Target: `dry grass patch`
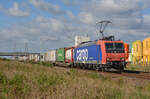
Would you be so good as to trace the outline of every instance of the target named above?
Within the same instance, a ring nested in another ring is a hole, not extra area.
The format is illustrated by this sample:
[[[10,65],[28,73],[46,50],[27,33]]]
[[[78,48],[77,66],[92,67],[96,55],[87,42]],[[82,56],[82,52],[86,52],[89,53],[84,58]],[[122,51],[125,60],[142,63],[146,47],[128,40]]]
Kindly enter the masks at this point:
[[[110,76],[103,75],[97,72],[90,71],[86,72],[81,71],[76,69],[68,69],[56,68],[52,66],[49,67],[38,64],[24,63],[12,61],[8,61],[0,60],[0,99],[53,99],[148,99],[150,96],[150,82],[145,80],[146,81],[139,79],[130,79],[122,77],[117,77],[117,79],[115,79]]]

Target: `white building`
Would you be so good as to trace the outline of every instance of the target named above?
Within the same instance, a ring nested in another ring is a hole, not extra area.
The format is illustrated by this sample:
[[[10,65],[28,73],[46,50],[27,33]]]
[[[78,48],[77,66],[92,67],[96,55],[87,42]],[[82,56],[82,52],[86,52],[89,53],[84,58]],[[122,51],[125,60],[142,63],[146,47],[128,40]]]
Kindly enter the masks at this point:
[[[90,41],[90,38],[87,36],[75,36],[75,46],[78,46],[80,43]]]

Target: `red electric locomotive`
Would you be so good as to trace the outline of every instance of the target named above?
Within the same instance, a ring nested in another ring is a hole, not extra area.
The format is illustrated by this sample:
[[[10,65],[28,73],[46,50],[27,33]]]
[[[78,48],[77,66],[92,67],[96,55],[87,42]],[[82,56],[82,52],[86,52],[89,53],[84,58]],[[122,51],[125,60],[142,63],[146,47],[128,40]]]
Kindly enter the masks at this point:
[[[82,68],[89,68],[101,70],[105,71],[106,70],[113,69],[111,68],[116,69],[120,71],[124,70],[124,69],[126,66],[126,57],[125,53],[124,42],[120,40],[115,40],[113,36],[104,37],[104,34],[103,34],[105,27],[111,21],[102,21],[98,23],[102,24],[100,26],[100,32],[102,35],[102,39],[101,39],[94,41],[85,42],[81,44],[74,49],[74,62],[73,64],[76,68],[76,66],[80,66]],[[105,22],[104,28],[102,30],[102,26]]]

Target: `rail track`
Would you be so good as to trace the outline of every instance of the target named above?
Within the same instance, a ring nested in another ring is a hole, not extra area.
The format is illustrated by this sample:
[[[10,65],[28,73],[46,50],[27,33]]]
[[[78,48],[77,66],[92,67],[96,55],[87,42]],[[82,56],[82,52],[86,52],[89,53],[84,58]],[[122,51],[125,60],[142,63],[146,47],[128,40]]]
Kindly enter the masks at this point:
[[[121,77],[121,76],[123,77],[134,78],[132,79],[136,78],[139,79],[150,80],[150,72],[138,71],[129,70],[125,70],[121,72],[114,71],[110,71],[104,72],[98,71],[87,69],[74,68],[74,69],[78,69],[77,70],[86,72],[91,71],[100,73],[100,74],[112,76]],[[60,67],[70,69],[70,67],[62,66],[57,66],[55,67]]]
[[[137,71],[126,70],[120,73],[114,72],[105,72],[102,74],[108,74],[114,76],[121,76],[131,78],[136,78],[141,79],[150,80],[150,73],[149,72]],[[101,73],[101,72],[100,71],[100,73]]]
[[[150,72],[138,71],[129,70],[125,70],[121,72],[117,72],[115,71],[111,72],[113,71],[104,72],[88,69],[82,69],[78,67],[73,69],[76,69],[80,71],[87,72],[91,71],[89,72],[93,71],[91,72],[97,72],[104,75],[114,76],[121,77],[121,76],[123,77],[134,78],[132,79],[136,78],[140,79],[149,80],[150,82]],[[53,67],[58,68],[67,69],[71,69],[71,67],[66,66],[62,64],[60,65],[56,65]]]

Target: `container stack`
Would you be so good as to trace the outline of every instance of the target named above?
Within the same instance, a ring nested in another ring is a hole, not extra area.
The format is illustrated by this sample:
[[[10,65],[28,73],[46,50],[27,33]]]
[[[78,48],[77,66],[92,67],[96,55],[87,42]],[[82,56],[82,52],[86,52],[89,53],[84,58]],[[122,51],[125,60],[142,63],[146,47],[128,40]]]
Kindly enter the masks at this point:
[[[135,41],[132,43],[132,56],[133,54],[132,58],[132,62],[134,65],[138,64],[142,64],[143,51],[142,42],[139,40]]]
[[[150,37],[143,40],[143,65],[145,66],[150,65]]]

